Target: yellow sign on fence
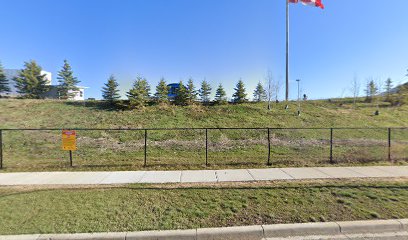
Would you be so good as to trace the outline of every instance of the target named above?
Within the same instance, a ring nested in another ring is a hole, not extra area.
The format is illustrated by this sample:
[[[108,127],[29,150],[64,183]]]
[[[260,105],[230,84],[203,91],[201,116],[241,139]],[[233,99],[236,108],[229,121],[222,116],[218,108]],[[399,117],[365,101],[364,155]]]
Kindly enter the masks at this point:
[[[62,130],[62,149],[65,150],[69,151],[73,151],[77,150],[76,145],[76,131],[74,130]]]

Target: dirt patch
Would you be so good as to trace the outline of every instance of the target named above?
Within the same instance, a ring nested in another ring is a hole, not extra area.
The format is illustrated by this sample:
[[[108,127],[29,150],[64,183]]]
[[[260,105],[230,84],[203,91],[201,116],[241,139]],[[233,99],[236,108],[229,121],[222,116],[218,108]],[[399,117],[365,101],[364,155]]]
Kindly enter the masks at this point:
[[[121,151],[125,151],[140,150],[144,148],[144,138],[137,141],[132,141],[122,142],[112,138],[106,137],[99,138],[83,137],[78,137],[78,146],[93,146],[102,149],[109,149]],[[236,148],[244,148],[249,146],[262,145],[267,146],[269,140],[265,139],[252,139],[238,140],[230,139],[223,135],[218,142],[209,140],[209,147],[213,150],[228,150]],[[167,149],[182,148],[194,150],[204,149],[205,145],[205,140],[184,140],[170,139],[172,140],[154,141],[148,141],[148,146],[163,148]],[[327,139],[293,139],[271,138],[271,146],[283,146],[287,147],[310,146],[315,147],[328,146],[331,142]],[[384,140],[366,139],[342,139],[340,140],[334,140],[334,145],[362,147],[379,146],[386,147],[388,143]],[[408,144],[408,142],[397,141],[393,144]]]

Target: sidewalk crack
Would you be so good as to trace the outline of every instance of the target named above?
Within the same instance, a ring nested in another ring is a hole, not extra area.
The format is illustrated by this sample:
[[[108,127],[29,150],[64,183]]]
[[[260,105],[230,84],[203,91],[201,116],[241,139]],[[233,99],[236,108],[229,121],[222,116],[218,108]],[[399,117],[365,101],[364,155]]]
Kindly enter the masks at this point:
[[[338,225],[340,233],[342,233],[342,229],[341,225],[337,222],[333,222]]]
[[[249,170],[250,169],[245,169],[252,178],[254,182],[255,181],[256,181],[255,177],[253,176]]]
[[[108,172],[108,174],[100,180],[97,184],[102,184],[103,181],[112,175],[112,172]]]
[[[266,238],[264,226],[262,225],[261,224],[263,238]]]
[[[395,219],[396,221],[400,223],[400,230],[403,231],[404,230],[404,226],[403,222],[400,221],[400,219]]]
[[[330,175],[322,171],[316,167],[313,167],[313,169],[327,176],[329,177],[327,178],[337,178],[335,177]]]
[[[149,171],[144,171],[142,175],[137,181],[136,183],[140,183],[147,173]]]
[[[279,168],[279,170],[280,170],[292,178],[293,180],[296,179],[296,178],[284,170],[283,168]]]

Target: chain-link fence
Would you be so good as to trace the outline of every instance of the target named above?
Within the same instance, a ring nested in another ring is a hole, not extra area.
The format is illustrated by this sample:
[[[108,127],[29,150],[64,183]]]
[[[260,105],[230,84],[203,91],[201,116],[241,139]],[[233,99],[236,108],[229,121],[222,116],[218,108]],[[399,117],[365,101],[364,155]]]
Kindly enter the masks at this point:
[[[155,169],[196,169],[216,167],[257,167],[266,166],[285,167],[318,166],[333,164],[345,165],[356,164],[367,164],[375,162],[400,162],[408,160],[408,128],[174,128],[170,129],[158,128],[156,129],[75,129],[77,134],[77,150],[73,154],[73,166],[80,169],[105,170],[127,170],[148,168]],[[1,129],[0,134],[0,168],[5,169],[26,171],[31,170],[60,170],[69,169],[69,154],[61,149],[61,129]]]

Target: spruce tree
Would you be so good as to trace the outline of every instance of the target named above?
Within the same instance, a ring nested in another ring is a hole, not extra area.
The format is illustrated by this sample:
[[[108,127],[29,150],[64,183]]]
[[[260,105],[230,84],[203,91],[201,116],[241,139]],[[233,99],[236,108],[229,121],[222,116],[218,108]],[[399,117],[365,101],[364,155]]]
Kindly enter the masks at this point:
[[[375,80],[371,80],[367,83],[367,87],[365,91],[367,96],[366,101],[368,102],[372,102],[374,98],[378,91],[378,89],[374,81]]]
[[[226,97],[226,93],[222,85],[223,84],[219,84],[218,88],[216,90],[215,98],[215,102],[218,104],[225,104],[227,101]]]
[[[164,78],[161,78],[159,83],[156,87],[155,99],[160,103],[167,103],[169,99],[168,100],[169,88],[167,85]]]
[[[62,68],[58,73],[58,77],[57,77],[59,85],[58,86],[59,99],[67,99],[75,96],[75,95],[74,91],[78,91],[79,90],[77,86],[77,85],[80,81],[73,75],[73,72],[71,67],[67,60],[64,60],[64,64]]]
[[[391,96],[390,98],[392,87],[393,87],[391,78],[388,78],[385,83],[386,96],[386,101],[390,101],[391,100]]]
[[[9,86],[9,82],[5,75],[3,67],[0,61],[0,98],[2,93],[9,93],[11,90]]]
[[[176,105],[184,106],[189,104],[189,97],[190,97],[188,93],[188,89],[184,86],[182,81],[180,81],[179,84],[179,88],[177,90],[176,94],[175,101],[174,101]]]
[[[201,87],[199,91],[199,95],[201,99],[201,101],[205,104],[207,104],[210,100],[210,96],[212,88],[211,87],[208,82],[204,79],[201,84]]]
[[[187,92],[187,100],[189,104],[190,104],[194,103],[197,99],[197,96],[198,94],[196,90],[194,85],[193,80],[191,77],[188,81],[186,90]]]
[[[257,85],[253,95],[254,97],[254,101],[258,102],[265,101],[267,96],[266,97],[266,92],[263,87],[260,81]]]
[[[33,60],[29,62],[25,62],[24,67],[19,73],[17,77],[13,78],[16,84],[15,87],[17,88],[17,92],[21,94],[23,98],[32,98],[39,99],[44,98],[44,94],[49,90],[48,82],[45,74],[41,74],[42,68]]]
[[[133,108],[138,108],[146,106],[150,98],[150,87],[146,79],[139,76],[138,76],[132,87],[127,94],[128,98],[130,101],[130,106]]]
[[[235,93],[233,95],[233,101],[236,103],[243,103],[247,101],[246,96],[247,96],[244,84],[241,78],[237,84],[235,89],[234,87]]]
[[[114,75],[111,75],[108,80],[106,84],[105,82],[105,87],[102,88],[102,95],[103,99],[107,101],[111,104],[112,104],[117,100],[120,98],[118,86],[119,86],[116,79],[115,79]]]

